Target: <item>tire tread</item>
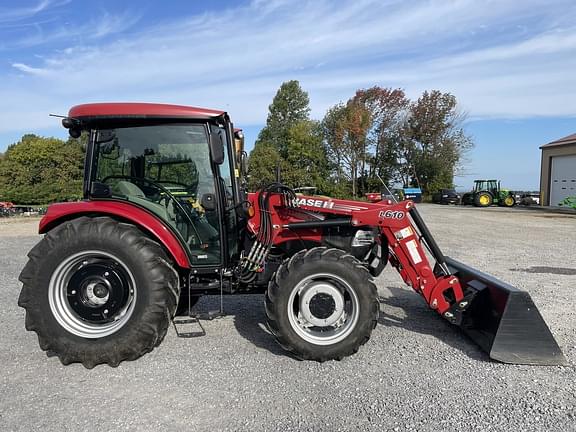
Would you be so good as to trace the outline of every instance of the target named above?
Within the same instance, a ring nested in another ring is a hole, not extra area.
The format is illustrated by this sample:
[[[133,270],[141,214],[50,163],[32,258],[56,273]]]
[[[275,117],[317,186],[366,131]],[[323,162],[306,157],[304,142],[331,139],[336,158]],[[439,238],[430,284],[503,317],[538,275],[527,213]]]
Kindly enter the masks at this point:
[[[357,352],[360,346],[365,344],[370,338],[370,333],[377,326],[379,311],[379,305],[376,287],[372,275],[356,258],[344,251],[336,248],[317,247],[300,251],[284,261],[278,269],[275,276],[271,278],[265,296],[265,307],[268,329],[274,336],[279,345],[296,357],[305,360],[314,360],[321,362],[332,360],[339,360]],[[288,323],[283,322],[278,313],[278,299],[290,289],[289,283],[286,282],[300,267],[307,264],[316,266],[318,261],[328,261],[344,267],[347,271],[355,273],[362,279],[364,287],[367,290],[371,305],[369,312],[370,318],[366,323],[357,323],[364,328],[355,339],[346,344],[342,344],[342,348],[335,352],[310,349],[311,350],[303,350],[299,348],[298,343],[291,332],[287,331]]]
[[[163,248],[134,225],[123,223],[108,217],[90,217],[84,216],[64,223],[49,231],[44,237],[28,254],[29,260],[20,274],[19,279],[23,285],[17,304],[26,310],[25,326],[28,331],[35,331],[38,337],[40,348],[48,353],[58,356],[63,365],[80,362],[89,369],[103,363],[116,367],[124,360],[134,360],[151,351],[161,343],[166,334],[177,305],[180,291],[178,275]],[[72,243],[77,239],[109,239],[111,238],[121,239],[126,250],[134,251],[141,257],[147,271],[150,302],[142,312],[137,326],[131,328],[115,340],[116,333],[101,339],[109,339],[108,346],[112,343],[112,348],[105,351],[90,348],[90,344],[82,344],[83,339],[78,337],[66,338],[57,336],[50,328],[49,321],[45,315],[52,313],[43,300],[42,281],[46,279],[40,272],[46,256],[64,251],[67,244]]]

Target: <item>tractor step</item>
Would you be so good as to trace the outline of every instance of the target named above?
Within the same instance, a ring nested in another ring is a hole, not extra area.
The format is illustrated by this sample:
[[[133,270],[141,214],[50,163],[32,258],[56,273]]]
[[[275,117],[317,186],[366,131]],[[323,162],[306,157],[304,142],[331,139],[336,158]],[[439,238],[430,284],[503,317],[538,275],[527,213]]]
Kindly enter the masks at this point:
[[[173,318],[173,323],[177,336],[183,338],[189,338],[205,336],[206,332],[201,323],[201,321],[210,321],[215,319],[224,317],[226,315],[219,310],[212,310],[210,311],[189,313],[189,316],[178,316]],[[201,329],[194,331],[192,329],[195,325]]]
[[[176,333],[179,338],[188,338],[201,337],[206,335],[206,332],[199,319],[192,317],[174,317],[172,322]],[[194,330],[194,326],[200,329],[198,330]]]

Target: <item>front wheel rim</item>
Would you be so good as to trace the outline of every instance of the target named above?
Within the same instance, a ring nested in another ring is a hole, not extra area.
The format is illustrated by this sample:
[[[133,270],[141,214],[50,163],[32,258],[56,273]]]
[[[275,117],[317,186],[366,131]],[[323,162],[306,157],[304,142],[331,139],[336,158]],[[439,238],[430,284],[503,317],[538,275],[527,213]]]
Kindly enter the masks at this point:
[[[127,323],[134,310],[136,297],[136,285],[132,273],[126,265],[116,256],[107,252],[99,251],[83,251],[70,256],[63,260],[53,273],[49,283],[48,295],[50,308],[54,317],[63,328],[74,335],[85,338],[94,339],[105,337],[115,333]]]
[[[333,274],[319,273],[307,277],[298,283],[291,293],[288,301],[287,310],[290,325],[297,335],[307,342],[316,345],[332,345],[340,342],[350,335],[356,326],[359,319],[359,311],[360,305],[358,296],[350,284],[340,277]]]

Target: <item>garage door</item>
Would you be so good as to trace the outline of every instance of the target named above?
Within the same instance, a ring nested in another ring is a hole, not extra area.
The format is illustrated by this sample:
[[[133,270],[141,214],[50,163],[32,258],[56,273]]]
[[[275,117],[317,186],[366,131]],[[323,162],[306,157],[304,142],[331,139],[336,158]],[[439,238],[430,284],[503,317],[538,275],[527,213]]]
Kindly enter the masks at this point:
[[[576,196],[576,155],[569,156],[560,156],[552,157],[551,176],[550,206],[556,206],[564,199],[570,196]]]

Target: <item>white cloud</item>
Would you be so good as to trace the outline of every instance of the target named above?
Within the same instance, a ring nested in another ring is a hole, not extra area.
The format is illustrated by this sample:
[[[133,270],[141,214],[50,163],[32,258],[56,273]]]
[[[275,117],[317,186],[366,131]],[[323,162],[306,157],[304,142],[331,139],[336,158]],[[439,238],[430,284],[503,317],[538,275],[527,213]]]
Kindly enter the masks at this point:
[[[0,8],[0,23],[8,23],[20,21],[34,16],[46,10],[51,7],[60,6],[69,3],[71,0],[40,0],[34,5],[26,7],[4,7]]]
[[[12,66],[13,67],[25,73],[33,75],[47,75],[48,71],[46,69],[30,67],[30,66],[20,63],[13,63]]]
[[[17,25],[26,28],[25,36],[8,39],[4,36],[4,40],[0,42],[0,50],[4,51],[27,48],[50,46],[57,43],[72,43],[93,42],[111,35],[119,34],[129,29],[137,23],[140,18],[140,14],[130,11],[126,11],[114,14],[104,11],[97,16],[82,24],[76,23],[59,23],[54,18],[43,21],[24,22]],[[50,24],[47,28],[43,24]]]
[[[474,117],[576,116],[576,47],[575,6],[568,0],[544,3],[534,0],[474,1],[470,0],[413,2],[366,0],[336,4],[326,1],[303,2],[258,0],[247,6],[165,22],[135,31],[133,21],[106,17],[94,34],[117,33],[117,40],[100,45],[94,42],[72,44],[41,58],[11,64],[16,72],[0,81],[0,109],[11,114],[0,117],[0,132],[15,130],[23,125],[14,119],[26,118],[26,128],[43,127],[52,122],[38,113],[65,112],[72,105],[83,102],[133,100],[179,103],[227,109],[237,124],[258,124],[265,121],[267,108],[281,81],[298,78],[311,97],[313,115],[320,118],[327,107],[352,95],[357,88],[379,85],[405,88],[412,97],[425,89],[436,88],[456,94],[464,109]],[[131,35],[121,33],[130,26]],[[36,114],[29,114],[32,105]]]

